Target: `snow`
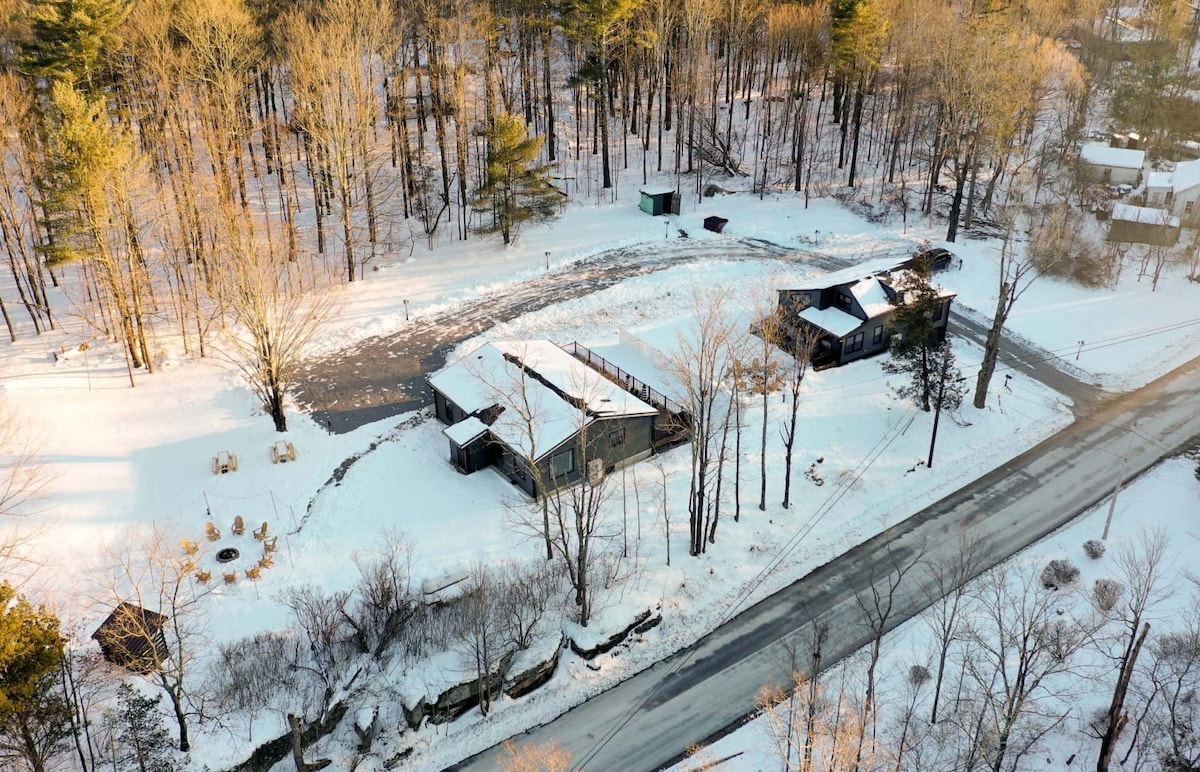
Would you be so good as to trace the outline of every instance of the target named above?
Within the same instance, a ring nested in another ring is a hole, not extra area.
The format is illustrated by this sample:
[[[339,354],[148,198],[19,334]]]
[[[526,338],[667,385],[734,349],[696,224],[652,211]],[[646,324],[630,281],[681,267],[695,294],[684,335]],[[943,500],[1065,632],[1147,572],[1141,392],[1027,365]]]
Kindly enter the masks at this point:
[[[1111,215],[1112,220],[1140,223],[1162,225],[1173,227],[1179,227],[1179,219],[1163,209],[1135,206],[1124,204],[1114,204]]]
[[[471,416],[448,427],[443,431],[443,435],[460,447],[464,446],[488,432],[488,426],[476,417]]]
[[[173,546],[181,537],[199,542],[204,550],[236,544],[247,562],[258,554],[256,541],[228,533],[235,514],[251,527],[265,521],[280,538],[275,564],[257,581],[195,589],[207,629],[194,671],[198,680],[220,644],[292,625],[279,594],[311,583],[331,591],[350,589],[356,578],[355,556],[371,554],[387,531],[402,531],[414,545],[413,580],[461,574],[474,564],[536,559],[540,548],[509,521],[523,500],[503,476],[488,471],[462,476],[447,461],[443,427],[424,413],[330,436],[305,415],[291,409],[287,437],[299,451],[297,461],[272,465],[268,451],[278,436],[243,382],[212,359],[190,359],[164,331],[155,348],[159,371],[130,390],[120,349],[85,332],[66,314],[70,328],[35,337],[29,331],[0,354],[3,399],[28,418],[51,480],[38,512],[30,515],[35,559],[49,567],[24,586],[31,595],[52,599],[83,642],[112,608],[99,594],[120,553],[158,528]],[[661,605],[664,623],[594,671],[566,652],[552,684],[518,700],[501,699],[487,720],[474,712],[451,724],[398,736],[381,710],[381,745],[417,747],[408,768],[436,770],[559,712],[684,645],[711,627],[799,527],[809,528],[806,540],[748,600],[758,598],[1030,447],[1072,420],[1068,404],[1047,388],[1018,375],[1005,387],[1001,364],[986,411],[963,408],[970,427],[942,419],[937,455],[957,463],[924,468],[931,420],[893,398],[878,358],[809,375],[802,396],[793,509],[780,508],[782,452],[775,437],[786,408],[776,397],[768,406],[769,505],[764,514],[745,501],[741,523],[723,521],[716,545],[703,561],[684,556],[688,448],[668,453],[623,471],[626,486],[607,515],[615,533],[625,517],[636,578],[599,597],[596,630],[626,625],[634,613]],[[747,235],[850,260],[892,251],[910,254],[924,239],[938,239],[940,221],[872,224],[832,202],[788,194],[728,195],[698,203],[686,195],[678,218],[648,218],[619,190],[614,204],[569,208],[558,223],[527,229],[512,250],[477,240],[431,253],[399,251],[345,293],[343,309],[317,346],[326,352],[405,325],[404,297],[414,318],[503,292],[511,283],[598,253],[638,244],[702,250],[703,257],[690,264],[628,279],[606,289],[499,324],[459,350],[496,352],[489,365],[503,365],[495,340],[578,340],[670,395],[663,368],[640,370],[686,335],[698,291],[737,287],[727,310],[744,320],[753,317],[753,286],[769,297],[777,289],[827,280],[798,251],[796,260],[747,260],[730,254],[730,239]],[[1182,280],[1185,267],[1174,267],[1155,293],[1133,265],[1113,288],[1092,291],[1046,278],[1034,283],[1015,306],[1007,330],[1055,357],[1059,364],[1108,389],[1130,389],[1200,354],[1195,284]],[[283,728],[283,714],[270,712],[196,725],[191,769],[233,767]],[[955,309],[985,319],[995,305],[999,243],[986,240],[953,245],[965,268],[940,275],[941,282],[958,296]],[[391,696],[428,696],[463,675],[460,661],[448,654],[373,674]],[[1123,495],[1118,524],[1166,513],[1172,485],[1147,475],[1145,494]],[[434,380],[461,395],[465,410],[497,403],[466,364],[445,369]],[[647,491],[665,479],[672,537],[672,565],[666,566],[662,508]],[[831,479],[858,477],[839,504],[826,508],[816,478]],[[978,348],[954,337],[960,367],[971,376],[982,357]],[[221,450],[239,455],[239,471],[214,477],[210,459]],[[698,224],[716,210],[731,220],[723,235],[704,232]],[[345,768],[351,751],[331,740],[319,752]],[[895,440],[865,472],[860,466],[881,437]],[[763,429],[758,407],[746,409],[747,437]],[[692,232],[692,239],[663,239],[664,222]],[[203,537],[209,519],[225,533],[211,545]],[[520,441],[503,419],[491,429]],[[578,412],[564,410],[560,420],[578,426]],[[358,458],[335,482],[334,472],[350,458]],[[566,404],[548,389],[536,398]]]
[[[1128,169],[1141,169],[1145,160],[1145,151],[1113,147],[1103,142],[1084,143],[1081,149],[1081,160],[1086,163],[1099,166]]]
[[[1178,163],[1171,175],[1170,185],[1172,190],[1177,194],[1200,185],[1200,159]]]
[[[910,254],[870,259],[844,269],[824,273],[816,276],[794,289],[798,291],[821,289],[825,289],[853,282],[895,270],[910,258]]]
[[[863,320],[847,312],[833,306],[821,309],[812,306],[800,310],[799,317],[838,338],[843,337],[859,327],[863,324]]]
[[[894,307],[888,294],[883,285],[882,281],[877,277],[869,277],[851,286],[850,290],[866,314],[868,320],[891,311]]]
[[[1179,617],[1189,613],[1189,595],[1185,590],[1194,573],[1196,545],[1195,524],[1200,518],[1200,485],[1195,476],[1195,462],[1183,457],[1166,461],[1126,487],[1116,501],[1104,558],[1088,560],[1080,548],[1085,541],[1100,537],[1108,512],[1108,503],[1094,507],[1077,520],[1011,558],[1005,565],[1016,571],[1040,567],[1055,559],[1068,559],[1082,571],[1077,586],[1087,591],[1097,579],[1118,577],[1117,555],[1130,548],[1137,555],[1144,535],[1160,531],[1171,535],[1157,584],[1160,598],[1143,618],[1158,632],[1168,632]],[[1067,715],[1071,718],[1041,741],[1034,758],[1020,768],[1084,769],[1095,766],[1099,744],[1083,723],[1097,709],[1110,707],[1111,679],[1084,675],[1107,672],[1113,666],[1104,651],[1087,649],[1059,692],[1030,710],[1046,711],[1047,715]],[[879,666],[880,726],[890,726],[887,719],[906,706],[900,704],[907,691],[905,677],[911,665],[935,666],[931,658],[934,647],[928,621],[921,615],[887,633]],[[701,769],[705,761],[734,757],[728,769],[764,770],[780,768],[783,760],[766,717],[760,716],[704,748],[697,756],[668,768],[675,772]],[[929,712],[930,695],[927,689],[918,703],[918,713]],[[858,674],[851,674],[852,689],[860,687]],[[1079,603],[1079,596],[1064,598],[1064,604]],[[1118,758],[1129,746],[1123,739]]]

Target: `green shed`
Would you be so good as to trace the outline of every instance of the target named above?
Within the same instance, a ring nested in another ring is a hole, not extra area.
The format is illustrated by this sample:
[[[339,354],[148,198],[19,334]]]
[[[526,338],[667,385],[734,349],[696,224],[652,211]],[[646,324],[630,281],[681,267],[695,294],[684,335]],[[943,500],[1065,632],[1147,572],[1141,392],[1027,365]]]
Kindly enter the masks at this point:
[[[655,216],[666,214],[680,214],[680,195],[672,188],[645,188],[640,191],[641,197],[639,208],[648,214]]]

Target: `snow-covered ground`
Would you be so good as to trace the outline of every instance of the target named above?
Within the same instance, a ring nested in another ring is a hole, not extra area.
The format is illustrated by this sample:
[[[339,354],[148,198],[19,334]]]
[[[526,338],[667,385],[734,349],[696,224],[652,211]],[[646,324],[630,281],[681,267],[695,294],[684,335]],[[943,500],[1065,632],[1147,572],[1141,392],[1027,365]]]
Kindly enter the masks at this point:
[[[1011,558],[1004,567],[1016,575],[1039,571],[1052,560],[1067,559],[1081,570],[1077,586],[1083,593],[1062,598],[1063,605],[1087,608],[1087,596],[1097,579],[1120,579],[1124,576],[1119,557],[1124,549],[1144,559],[1146,539],[1158,530],[1168,535],[1169,544],[1159,565],[1154,600],[1144,618],[1156,635],[1177,631],[1179,620],[1194,612],[1199,589],[1194,583],[1197,553],[1200,549],[1200,486],[1192,459],[1174,458],[1159,465],[1124,489],[1116,499],[1105,555],[1096,561],[1086,557],[1081,545],[1102,535],[1109,507],[1106,503],[1093,508],[1069,525]],[[1085,723],[1097,710],[1108,708],[1116,678],[1113,662],[1106,659],[1103,645],[1084,647],[1070,674],[1047,689],[1035,692],[1036,710],[1044,715],[1068,715],[1068,720],[1037,744],[1037,751],[1020,765],[1020,769],[1087,769],[1095,766],[1100,744]],[[937,640],[926,618],[913,618],[887,635],[877,672],[881,674],[879,704],[888,744],[895,748],[894,724],[888,724],[908,707],[907,675],[911,666],[936,667]],[[772,770],[784,768],[781,748],[767,716],[759,716],[670,769]],[[1153,643],[1150,639],[1126,707],[1139,706],[1138,693],[1150,688],[1145,672]],[[826,677],[861,695],[861,672],[851,671],[847,678],[840,670]],[[931,709],[932,688],[927,685],[919,692],[915,713],[925,718]],[[1118,768],[1156,768],[1158,761],[1144,750],[1130,760],[1143,766]],[[1117,758],[1125,756],[1135,725],[1131,725],[1118,749]],[[1100,630],[1101,636],[1120,633],[1120,625],[1112,621]],[[726,760],[717,766],[704,766],[716,760]]]
[[[246,568],[258,554],[253,538],[228,533],[235,515],[281,536],[277,561],[258,581],[216,586],[203,600],[208,657],[217,644],[290,624],[279,593],[306,583],[346,589],[357,575],[353,558],[376,547],[384,530],[401,531],[414,546],[414,575],[418,580],[483,561],[535,558],[539,546],[511,526],[515,489],[491,470],[464,477],[452,469],[437,421],[408,416],[331,437],[300,413],[291,413],[288,438],[298,450],[297,462],[273,465],[268,450],[278,437],[243,383],[216,361],[187,359],[163,330],[155,346],[160,370],[130,388],[119,348],[83,335],[58,294],[66,330],[20,341],[0,351],[0,394],[29,421],[51,482],[29,526],[37,531],[33,559],[46,567],[25,586],[28,593],[51,600],[74,625],[82,645],[106,612],[92,601],[119,553],[157,527],[172,538],[204,543],[206,521],[225,531],[220,543],[246,547],[236,569]],[[501,700],[493,714],[379,740],[380,757],[414,744],[413,768],[438,768],[551,716],[692,640],[719,620],[742,589],[797,531],[807,537],[748,603],[1029,447],[1070,420],[1069,404],[1037,383],[997,377],[988,410],[963,409],[960,420],[941,422],[935,465],[925,469],[931,417],[894,400],[876,360],[809,375],[803,396],[790,511],[781,509],[782,455],[777,429],[786,407],[774,397],[768,422],[768,511],[756,510],[758,453],[745,453],[741,521],[734,524],[730,504],[707,557],[686,557],[687,449],[626,469],[607,517],[628,542],[628,580],[599,595],[595,628],[623,626],[637,610],[662,606],[664,622],[640,644],[595,672],[567,654],[552,684],[521,700]],[[621,327],[662,339],[692,313],[695,295],[715,286],[734,289],[726,311],[749,317],[757,288],[765,296],[810,274],[802,262],[725,260],[727,236],[755,237],[853,259],[934,239],[941,224],[872,225],[828,200],[807,207],[793,195],[727,196],[686,203],[680,218],[648,218],[636,208],[636,186],[627,186],[617,204],[568,209],[561,221],[526,231],[513,249],[478,240],[383,262],[362,282],[342,290],[340,315],[317,343],[326,352],[398,328],[414,316],[500,291],[507,284],[621,245],[657,241],[669,250],[680,227],[712,247],[711,260],[626,281],[586,298],[557,304],[507,323],[460,347],[459,355],[486,339],[542,337],[600,347],[618,345]],[[1127,269],[1118,288],[1090,292],[1053,280],[1039,280],[1018,303],[1009,325],[1015,333],[1052,352],[1105,388],[1130,389],[1200,353],[1194,286],[1176,272],[1153,293]],[[282,729],[282,715],[247,724],[227,715],[224,727],[196,725],[191,766],[229,766]],[[953,245],[965,266],[942,277],[961,305],[988,316],[996,298],[996,243],[981,241]],[[435,694],[462,674],[430,666],[392,674],[398,692]],[[828,490],[804,475],[811,465],[816,479],[857,479],[836,507],[823,508]],[[672,555],[667,567],[662,507],[648,491],[665,473]],[[214,477],[211,458],[221,450],[238,454],[238,471]],[[982,352],[956,339],[960,368],[972,375]],[[723,236],[703,231],[699,222],[712,213],[731,219]],[[337,485],[324,485],[344,459],[365,453]],[[747,438],[762,431],[759,407],[745,412]],[[342,763],[350,750],[334,743],[320,752]],[[883,441],[889,445],[876,462],[864,465]]]

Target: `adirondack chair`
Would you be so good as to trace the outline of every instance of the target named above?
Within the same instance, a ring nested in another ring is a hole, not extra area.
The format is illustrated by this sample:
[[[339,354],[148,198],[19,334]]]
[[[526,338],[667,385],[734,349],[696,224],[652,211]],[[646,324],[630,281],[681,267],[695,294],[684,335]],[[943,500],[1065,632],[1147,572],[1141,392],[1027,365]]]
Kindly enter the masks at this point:
[[[206,533],[209,541],[218,541],[221,537],[221,533],[210,520],[206,525]]]
[[[277,548],[278,536],[276,536],[264,540],[264,553],[267,554],[275,552]]]
[[[269,554],[264,554],[264,556],[258,560],[258,567],[265,569],[272,567],[273,563],[273,556]]]
[[[200,570],[194,574],[196,581],[202,583],[206,583],[211,580],[212,576],[211,572],[206,570]]]
[[[232,584],[236,583],[237,579],[237,572],[229,572],[223,574],[224,584]]]
[[[186,555],[193,556],[197,554],[200,546],[195,542],[187,539],[181,538],[180,541],[181,546]]]
[[[253,580],[257,580],[260,576],[260,572],[261,570],[259,566],[254,566],[250,568],[245,570],[245,574],[248,579]]]
[[[180,563],[180,570],[181,574],[190,573],[196,569],[196,565],[190,557]]]
[[[245,529],[243,517],[239,515],[235,517],[231,532],[235,535],[240,536],[244,534],[244,529]]]
[[[262,541],[267,538],[268,530],[268,523],[264,521],[261,527],[253,531],[254,539]]]

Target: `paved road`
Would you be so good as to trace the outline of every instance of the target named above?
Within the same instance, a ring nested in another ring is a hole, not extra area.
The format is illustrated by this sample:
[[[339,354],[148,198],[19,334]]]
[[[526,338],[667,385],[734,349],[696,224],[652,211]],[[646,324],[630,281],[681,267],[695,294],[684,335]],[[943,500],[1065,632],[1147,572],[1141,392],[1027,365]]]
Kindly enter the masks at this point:
[[[961,524],[981,537],[989,568],[1069,521],[1111,492],[1122,454],[1128,452],[1130,479],[1191,443],[1200,433],[1200,360],[1195,360],[1140,390],[1107,400],[1095,411],[1015,459],[746,610],[694,645],[564,714],[552,722],[519,737],[518,744],[555,742],[573,755],[575,766],[596,770],[654,770],[675,760],[682,752],[733,725],[753,709],[757,690],[766,682],[789,682],[789,646],[803,652],[812,637],[813,619],[830,625],[823,660],[829,666],[869,642],[854,595],[885,579],[887,572],[927,549],[925,560],[945,559],[956,543],[946,537]],[[899,597],[895,625],[924,609],[932,590],[922,572],[909,572]],[[495,748],[462,763],[461,769],[495,769]]]
[[[429,317],[416,319],[394,334],[369,338],[350,348],[310,362],[302,374],[296,395],[318,422],[339,433],[430,404],[424,376],[443,367],[447,354],[460,342],[503,322],[554,304],[592,294],[627,279],[695,261],[717,259],[776,259],[807,264],[822,272],[846,267],[847,262],[815,251],[793,249],[759,239],[739,238],[653,242],[605,252],[506,288],[501,291]]]

